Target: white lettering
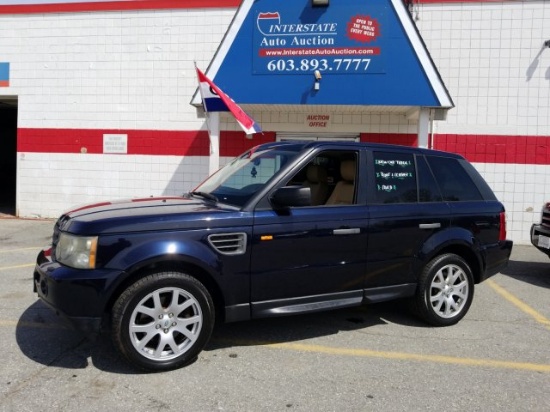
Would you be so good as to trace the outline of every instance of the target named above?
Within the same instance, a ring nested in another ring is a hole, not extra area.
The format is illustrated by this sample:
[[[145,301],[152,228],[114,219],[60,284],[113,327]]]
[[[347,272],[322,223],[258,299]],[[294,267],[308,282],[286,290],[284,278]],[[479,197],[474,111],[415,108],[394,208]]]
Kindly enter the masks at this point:
[[[334,38],[329,38],[319,35],[311,37],[301,37],[295,36],[293,37],[290,45],[295,46],[330,46],[335,44]]]
[[[337,23],[324,23],[320,24],[314,23],[316,24],[281,24],[271,25],[269,29],[269,33],[277,34],[292,33],[333,33],[335,34],[337,30]]]
[[[283,38],[277,38],[279,37],[272,38],[268,38],[264,37],[261,42],[260,45],[265,47],[266,46],[285,46],[287,41]]]

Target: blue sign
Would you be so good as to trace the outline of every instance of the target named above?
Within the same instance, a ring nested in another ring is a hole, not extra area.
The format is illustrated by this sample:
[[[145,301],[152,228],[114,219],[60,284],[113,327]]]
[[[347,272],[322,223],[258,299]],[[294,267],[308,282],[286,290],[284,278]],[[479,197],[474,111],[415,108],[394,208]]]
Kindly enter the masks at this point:
[[[252,10],[252,15],[256,22],[253,35],[252,51],[253,55],[253,74],[311,74],[317,70],[321,73],[340,74],[384,73],[384,31],[388,29],[385,20],[385,7],[371,6],[363,13],[358,12],[361,8],[348,6],[338,7],[338,13],[327,13],[326,9],[297,7],[293,2],[278,2],[275,9],[260,2]]]
[[[453,103],[403,0],[334,0],[326,7],[312,7],[311,0],[243,0],[240,7],[206,73],[220,88],[239,104],[263,105],[329,105],[370,106],[453,107]],[[200,97],[194,96],[192,104],[200,104]]]

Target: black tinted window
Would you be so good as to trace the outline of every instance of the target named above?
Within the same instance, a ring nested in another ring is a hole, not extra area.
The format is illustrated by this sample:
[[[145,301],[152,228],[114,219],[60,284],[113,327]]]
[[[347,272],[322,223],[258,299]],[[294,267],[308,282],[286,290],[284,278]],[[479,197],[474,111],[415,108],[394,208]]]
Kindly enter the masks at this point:
[[[419,202],[438,202],[442,201],[442,197],[437,184],[434,177],[425,160],[423,156],[417,156],[416,161],[419,191]]]
[[[474,183],[468,174],[464,169],[458,159],[432,156],[427,156],[428,162],[437,181],[442,194],[445,201],[464,201],[483,200],[482,196]]]
[[[414,158],[412,154],[384,152],[374,152],[375,184],[375,199],[376,203],[404,203],[417,202],[418,200]]]

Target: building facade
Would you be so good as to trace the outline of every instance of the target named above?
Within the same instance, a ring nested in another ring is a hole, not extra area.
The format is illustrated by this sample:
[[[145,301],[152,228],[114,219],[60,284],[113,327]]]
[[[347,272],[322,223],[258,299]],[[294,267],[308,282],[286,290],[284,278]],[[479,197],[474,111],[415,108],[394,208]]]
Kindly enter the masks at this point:
[[[0,8],[0,130],[3,198],[19,217],[55,217],[73,205],[122,198],[181,194],[193,188],[208,174],[211,148],[205,119],[192,103],[197,91],[196,65],[206,69],[214,61],[232,26],[238,23],[240,0],[85,2],[13,1],[3,2]],[[444,117],[430,111],[428,142],[419,141],[420,112],[411,110],[354,105],[268,104],[243,104],[265,132],[248,139],[228,113],[220,114],[219,162],[223,163],[255,144],[284,139],[314,139],[335,138],[425,146],[463,154],[481,172],[507,209],[509,237],[518,243],[529,243],[529,225],[539,219],[542,203],[550,198],[550,92],[550,36],[550,1],[432,0],[416,0],[404,2],[454,104]],[[406,94],[408,86],[402,84],[387,93]],[[304,9],[310,0],[293,2]],[[410,74],[411,88],[418,80],[417,75]],[[357,0],[359,15],[365,7]],[[337,7],[334,0],[328,7]]]

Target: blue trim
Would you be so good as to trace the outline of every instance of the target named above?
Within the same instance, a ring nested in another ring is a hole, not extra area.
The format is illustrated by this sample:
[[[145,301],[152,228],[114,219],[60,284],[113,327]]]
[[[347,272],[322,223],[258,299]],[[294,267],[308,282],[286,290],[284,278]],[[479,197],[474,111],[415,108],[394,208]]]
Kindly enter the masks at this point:
[[[204,105],[206,109],[206,111],[211,112],[229,111],[229,110],[226,104],[218,97],[213,97],[211,98],[205,98],[204,101]]]
[[[10,63],[4,62],[0,62],[0,81],[9,81],[10,79]]]

